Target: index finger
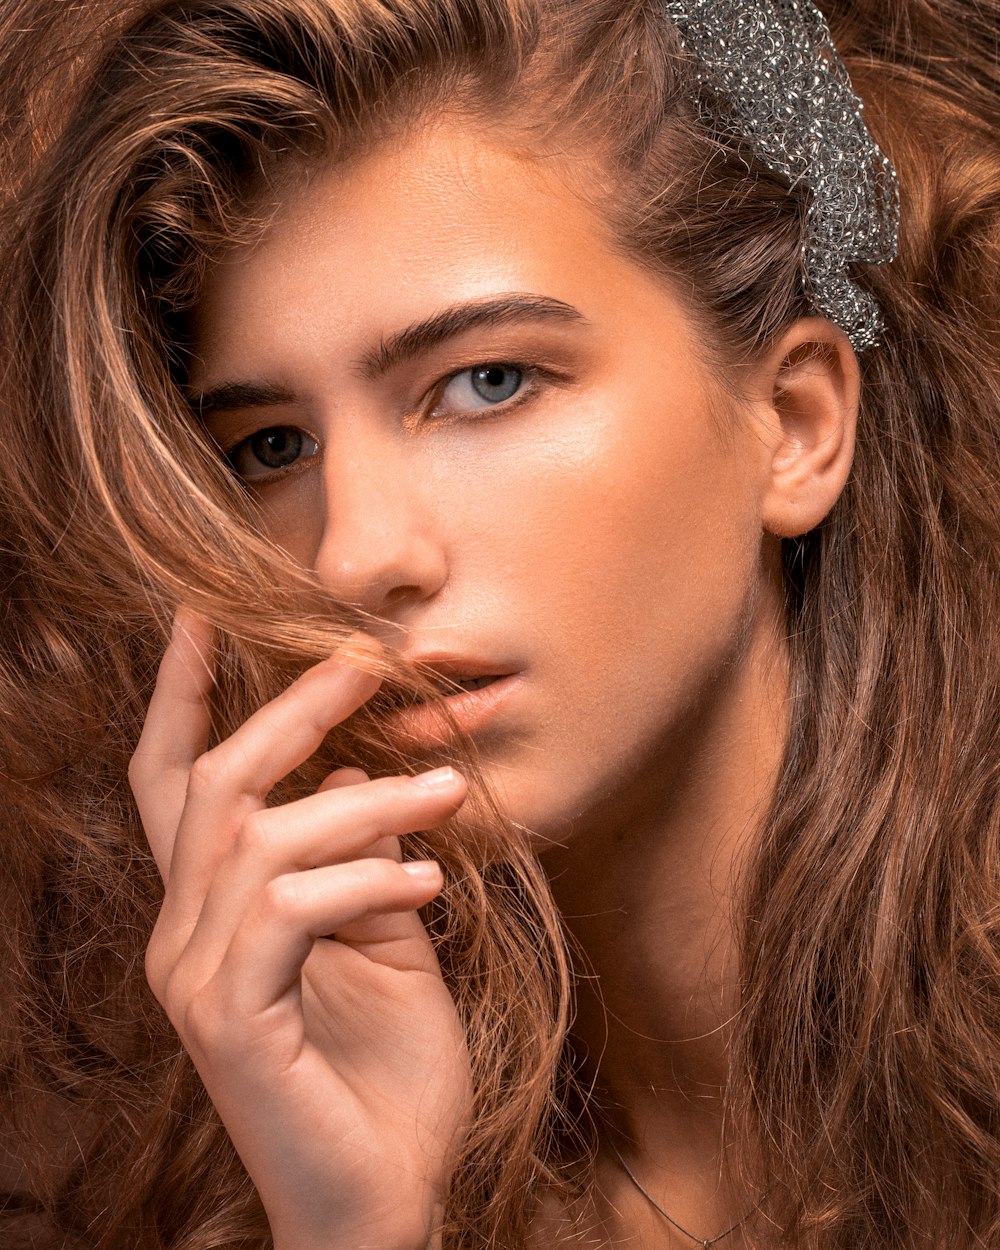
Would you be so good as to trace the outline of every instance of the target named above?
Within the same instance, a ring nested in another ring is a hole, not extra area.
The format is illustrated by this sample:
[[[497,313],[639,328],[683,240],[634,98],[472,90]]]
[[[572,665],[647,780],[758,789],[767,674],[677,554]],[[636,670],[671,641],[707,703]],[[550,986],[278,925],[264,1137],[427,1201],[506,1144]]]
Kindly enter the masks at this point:
[[[161,874],[166,880],[176,831],[184,806],[189,774],[195,759],[207,749],[210,729],[209,697],[215,681],[214,632],[209,624],[184,606],[175,615],[171,637],[159,667],[156,682],[139,740],[129,767],[129,779],[149,843]]]

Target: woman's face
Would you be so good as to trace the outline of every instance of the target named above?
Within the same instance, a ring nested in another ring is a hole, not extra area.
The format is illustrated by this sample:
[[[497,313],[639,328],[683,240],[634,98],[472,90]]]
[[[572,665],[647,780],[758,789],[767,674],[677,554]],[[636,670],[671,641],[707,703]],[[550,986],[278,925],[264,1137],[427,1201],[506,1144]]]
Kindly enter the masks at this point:
[[[516,820],[555,838],[627,788],[667,791],[720,700],[739,703],[743,671],[759,661],[764,601],[759,500],[765,456],[749,422],[724,418],[718,379],[700,357],[696,332],[665,283],[613,250],[595,213],[552,166],[514,155],[463,126],[441,123],[346,166],[319,169],[283,199],[265,238],[251,249],[236,251],[212,273],[198,311],[192,393],[204,396],[207,426],[259,498],[269,532],[294,560],[310,567],[333,594],[382,618],[372,632],[455,680],[498,679],[449,701],[478,747],[484,769]],[[424,709],[399,721],[418,753],[432,755],[435,737]]]

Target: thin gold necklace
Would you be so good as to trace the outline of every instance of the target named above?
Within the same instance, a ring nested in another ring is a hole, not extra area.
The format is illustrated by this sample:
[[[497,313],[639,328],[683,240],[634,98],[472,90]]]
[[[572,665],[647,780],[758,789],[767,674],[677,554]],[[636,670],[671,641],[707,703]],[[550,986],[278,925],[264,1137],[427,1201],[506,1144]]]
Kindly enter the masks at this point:
[[[621,1166],[634,1186],[656,1211],[668,1221],[670,1225],[694,1243],[701,1246],[706,1250],[722,1241],[740,1228],[754,1211],[748,1212],[729,1228],[713,1237],[707,1239],[698,1237],[683,1227],[661,1207],[659,1203],[648,1193],[613,1143],[611,1147]]]

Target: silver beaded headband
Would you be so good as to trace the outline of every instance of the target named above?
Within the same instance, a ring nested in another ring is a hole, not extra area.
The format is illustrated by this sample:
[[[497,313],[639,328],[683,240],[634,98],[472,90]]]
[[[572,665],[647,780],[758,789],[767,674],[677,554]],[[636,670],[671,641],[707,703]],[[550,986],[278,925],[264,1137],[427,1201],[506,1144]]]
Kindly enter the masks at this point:
[[[898,249],[899,191],[895,171],[868,131],[863,118],[863,105],[835,48],[825,18],[810,0],[667,0],[666,10],[678,29],[683,44],[697,62],[702,104],[712,125],[745,138],[763,164],[793,187],[805,186],[811,193],[806,236],[803,243],[803,266],[807,294],[816,310],[839,325],[859,352],[876,344],[883,326],[879,305],[848,276],[848,265],[857,262],[879,264],[893,260]]]

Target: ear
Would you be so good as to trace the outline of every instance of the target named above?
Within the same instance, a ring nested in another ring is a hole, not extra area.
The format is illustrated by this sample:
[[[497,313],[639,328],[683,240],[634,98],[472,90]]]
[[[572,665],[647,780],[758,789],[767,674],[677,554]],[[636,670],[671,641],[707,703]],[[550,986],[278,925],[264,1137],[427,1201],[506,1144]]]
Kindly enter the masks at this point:
[[[752,393],[764,427],[767,456],[761,516],[764,530],[779,537],[796,537],[817,526],[831,509],[846,483],[853,457],[860,390],[860,372],[855,354],[843,331],[823,318],[803,318],[795,323],[753,371]]]

